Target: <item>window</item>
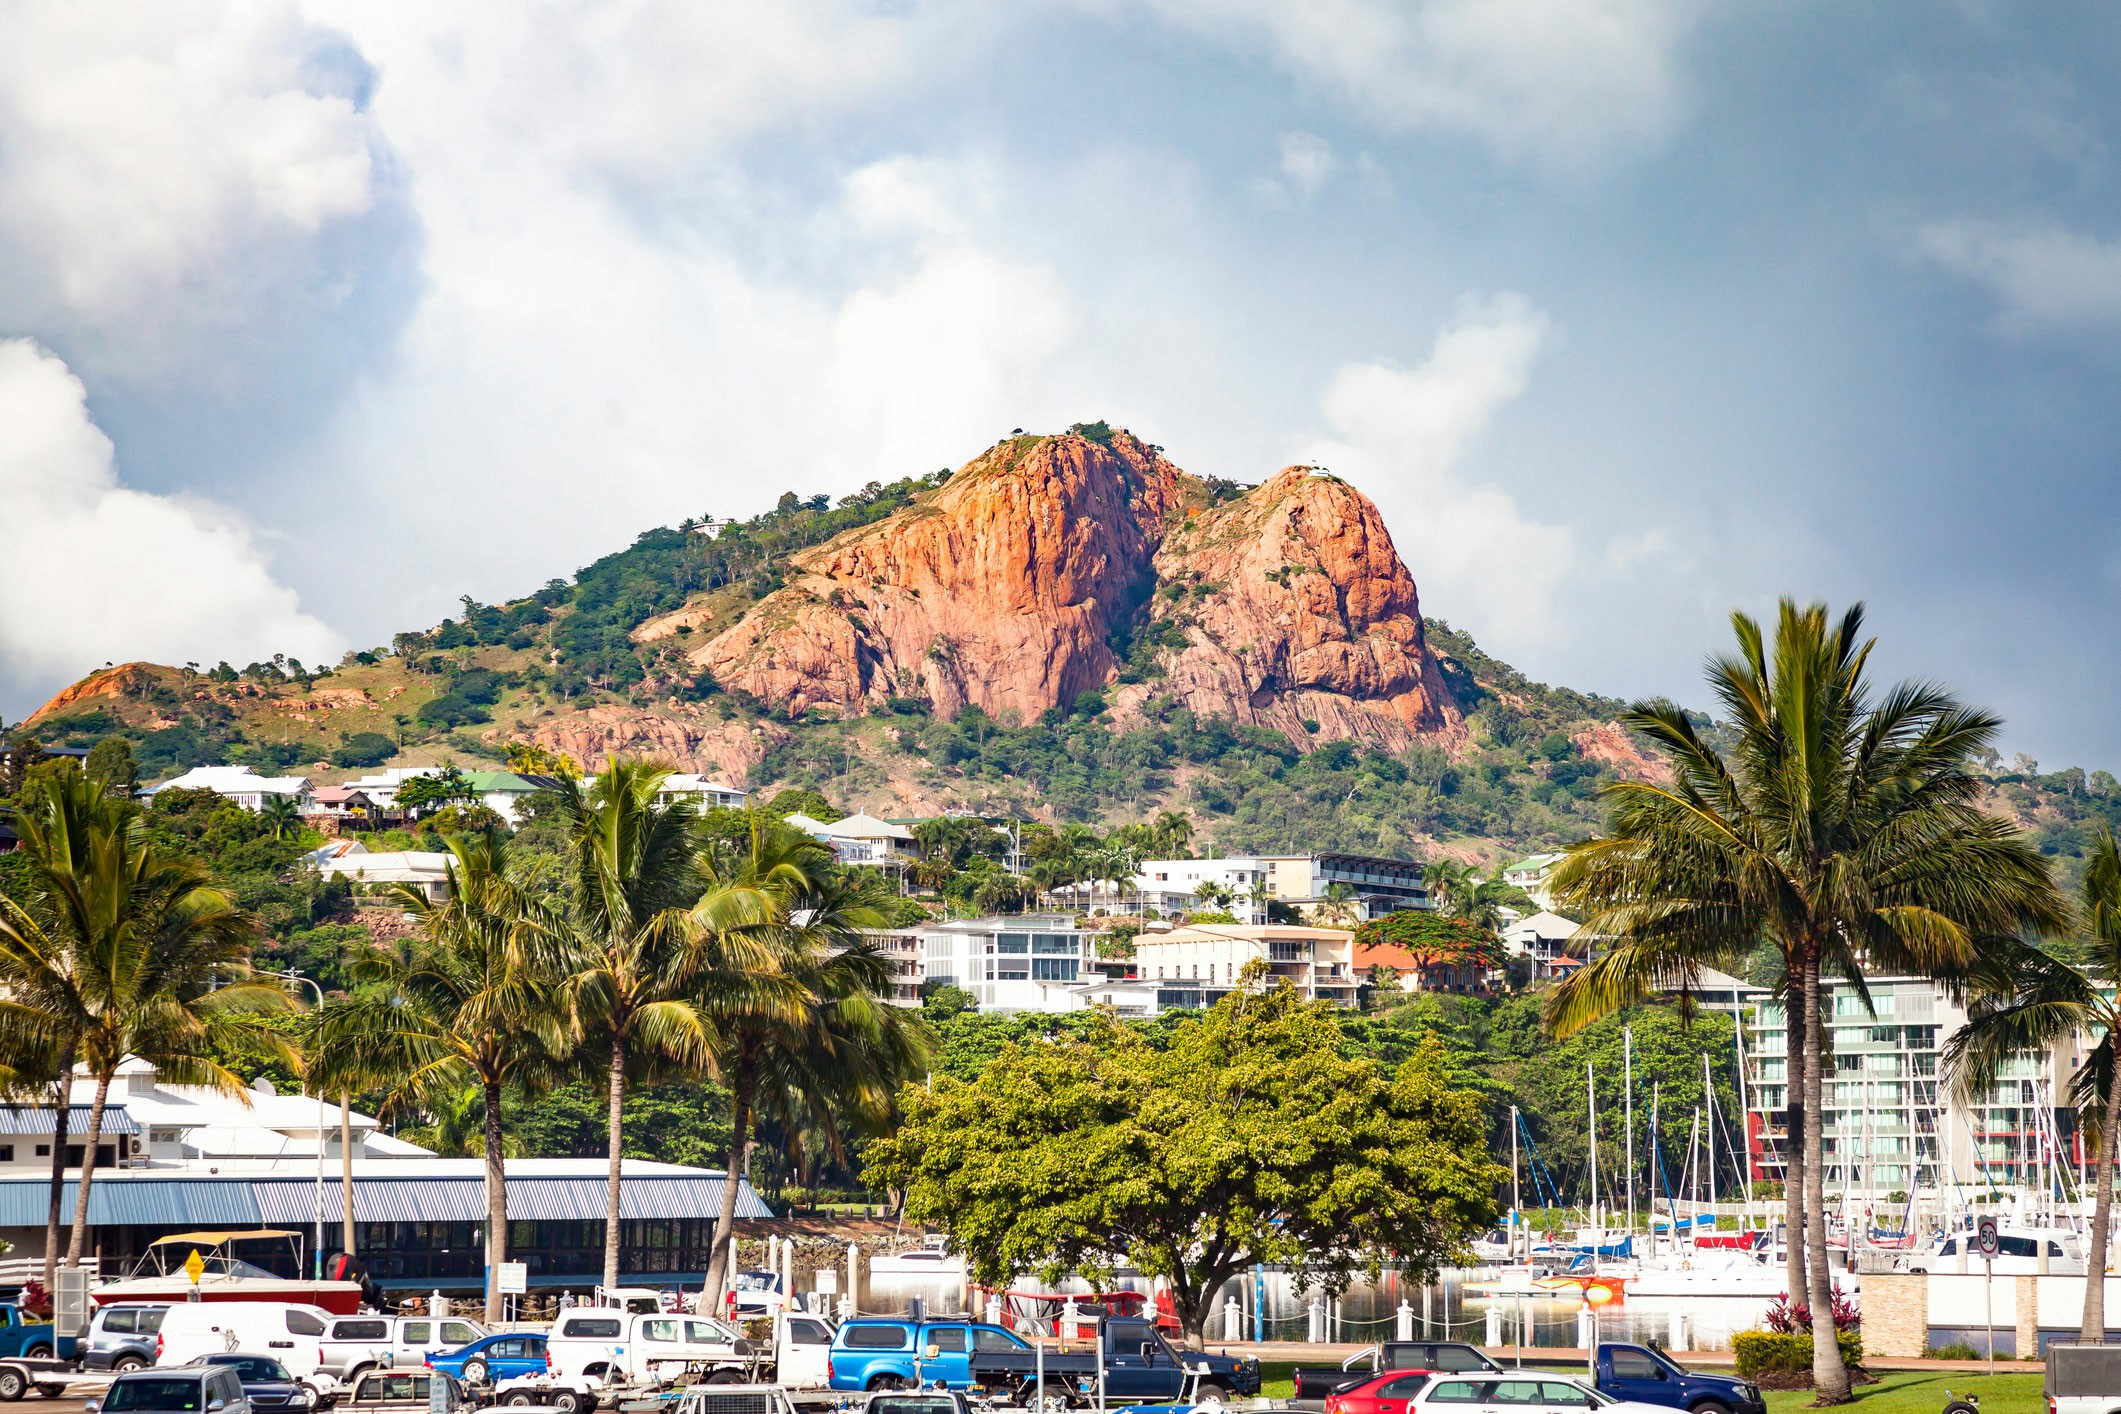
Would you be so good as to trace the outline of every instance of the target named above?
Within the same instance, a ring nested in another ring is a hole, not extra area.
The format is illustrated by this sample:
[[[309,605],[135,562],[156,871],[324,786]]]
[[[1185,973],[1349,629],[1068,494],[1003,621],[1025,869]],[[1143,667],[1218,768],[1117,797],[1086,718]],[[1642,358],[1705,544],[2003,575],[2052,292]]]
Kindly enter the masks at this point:
[[[974,1328],[973,1333],[973,1349],[978,1352],[1019,1351],[1025,1349],[1025,1345],[1004,1331],[988,1328]]]
[[[1613,1353],[1613,1373],[1616,1378],[1657,1380],[1664,1377],[1663,1369],[1653,1358],[1640,1352],[1616,1349]]]
[[[787,1325],[791,1343],[801,1345],[823,1345],[831,1343],[831,1331],[820,1322],[797,1317],[788,1319]]]
[[[1427,1362],[1431,1369],[1449,1372],[1471,1371],[1492,1368],[1479,1353],[1455,1345],[1444,1345],[1431,1348]]]
[[[136,1377],[112,1382],[103,1407],[116,1411],[198,1411],[201,1407],[202,1381],[194,1377],[171,1376],[163,1378],[146,1378]]]
[[[1430,1396],[1429,1403],[1482,1403],[1484,1390],[1488,1387],[1486,1382],[1465,1380],[1447,1380],[1438,1383]]]
[[[35,1157],[49,1157],[51,1153],[51,1146],[48,1144],[40,1144],[35,1146]]]
[[[14,1158],[14,1146],[10,1144],[8,1145],[0,1145],[0,1162],[12,1162]]]
[[[904,1349],[908,1343],[908,1332],[903,1327],[870,1325],[866,1326],[844,1326],[841,1331],[842,1342],[847,1348],[864,1349]]]
[[[140,1309],[138,1317],[138,1333],[145,1335],[159,1333],[169,1308],[165,1307],[149,1307]]]
[[[686,1324],[686,1338],[690,1343],[711,1345],[732,1343],[732,1335],[710,1321],[688,1320]],[[829,1343],[830,1335],[828,1329],[824,1342]]]
[[[407,1321],[401,1326],[400,1339],[401,1344],[418,1346],[428,1344],[431,1340],[432,1323],[428,1321]]]
[[[1590,1407],[1592,1398],[1581,1386],[1565,1381],[1542,1381],[1542,1401],[1550,1406]]]
[[[619,1337],[621,1332],[621,1322],[615,1318],[588,1318],[579,1317],[568,1320],[560,1333],[563,1337],[585,1339],[611,1339]]]
[[[138,1312],[136,1308],[110,1308],[105,1311],[102,1327],[104,1332],[117,1334],[131,1334],[137,1331]]]
[[[289,1309],[284,1314],[285,1326],[287,1331],[292,1334],[310,1336],[324,1336],[326,1327],[322,1321],[304,1311]]]
[[[1395,1379],[1383,1386],[1376,1392],[1379,1397],[1388,1398],[1408,1398],[1418,1392],[1427,1382],[1429,1377],[1425,1374],[1403,1376]]]
[[[331,1339],[347,1341],[368,1341],[389,1339],[389,1322],[382,1319],[351,1319],[334,1322]]]
[[[928,1345],[934,1347],[940,1354],[951,1354],[964,1353],[966,1349],[966,1331],[961,1328],[930,1329],[924,1333]]]
[[[1538,1405],[1543,1403],[1541,1381],[1515,1379],[1497,1381],[1490,1402],[1499,1405]]]
[[[2000,1240],[2000,1255],[2011,1257],[2034,1257],[2038,1255],[2038,1248],[2035,1240],[2028,1237],[2002,1236]]]
[[[642,1322],[641,1332],[643,1340],[674,1343],[680,1340],[680,1321],[673,1319],[660,1319]]]

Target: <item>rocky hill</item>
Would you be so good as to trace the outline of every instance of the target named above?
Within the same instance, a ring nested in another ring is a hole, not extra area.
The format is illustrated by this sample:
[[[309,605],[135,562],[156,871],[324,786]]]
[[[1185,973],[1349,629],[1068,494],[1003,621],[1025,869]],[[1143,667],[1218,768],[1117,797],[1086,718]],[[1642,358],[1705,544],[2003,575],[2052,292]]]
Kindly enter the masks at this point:
[[[758,518],[654,529],[573,576],[501,605],[465,600],[462,614],[324,670],[282,660],[205,671],[134,663],[93,674],[44,705],[29,727],[47,741],[80,744],[122,733],[154,778],[206,761],[241,761],[333,781],[388,762],[497,761],[509,740],[536,740],[594,766],[612,753],[645,754],[761,789],[800,784],[887,815],[966,809],[1111,823],[1168,807],[1190,810],[1218,849],[1316,847],[1489,858],[1582,835],[1598,822],[1597,789],[1616,776],[1654,774],[1659,767],[1614,720],[1621,703],[1529,681],[1444,624],[1423,618],[1414,579],[1371,502],[1345,481],[1297,466],[1252,487],[1188,474],[1130,433],[1091,423],[1054,436],[1005,438],[955,472],[872,485],[837,502],[791,494]],[[2011,807],[2072,849],[2082,812],[2043,787]]]

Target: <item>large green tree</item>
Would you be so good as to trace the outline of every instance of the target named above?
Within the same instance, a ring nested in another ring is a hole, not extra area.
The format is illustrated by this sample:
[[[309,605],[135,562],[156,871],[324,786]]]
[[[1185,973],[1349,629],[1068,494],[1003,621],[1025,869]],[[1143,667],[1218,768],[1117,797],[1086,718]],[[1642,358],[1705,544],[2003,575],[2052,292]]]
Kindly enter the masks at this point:
[[[1285,1262],[1329,1288],[1388,1263],[1432,1271],[1496,1214],[1495,1192],[1507,1174],[1490,1160],[1478,1097],[1448,1088],[1434,1047],[1424,1047],[1390,1075],[1375,1061],[1346,1056],[1335,1010],[1280,989],[1235,991],[1204,1015],[1178,1023],[1161,1047],[1137,1030],[1105,1017],[1082,1035],[1007,1047],[969,1084],[944,1076],[903,1091],[901,1127],[864,1148],[869,1185],[905,1191],[907,1216],[947,1228],[979,1281],[999,1286],[1028,1271],[1050,1280],[1071,1269],[1101,1282],[1120,1259],[1171,1283],[1177,1314],[1197,1343],[1217,1288],[1256,1262]]]
[[[1697,989],[1705,966],[1735,967],[1763,940],[1777,951],[1801,1007],[1801,1068],[1803,1183],[1788,1201],[1792,1284],[1823,1309],[1828,1290],[1821,1124],[1821,973],[1860,978],[1867,967],[1946,975],[1963,972],[1975,959],[1975,939],[2060,927],[2068,910],[2043,861],[2008,822],[1983,811],[1973,761],[1995,738],[2001,723],[1929,682],[1905,682],[1874,696],[1865,672],[1874,641],[1864,636],[1860,604],[1833,621],[1824,606],[1783,601],[1771,641],[1751,616],[1732,614],[1739,651],[1710,663],[1710,687],[1736,735],[1727,751],[1709,743],[1684,711],[1668,703],[1639,705],[1624,720],[1656,745],[1671,765],[1670,781],[1622,781],[1609,786],[1610,832],[1572,848],[1554,873],[1554,897],[1586,919],[1582,937],[1598,940],[1599,955],[1552,991],[1549,1023],[1562,1036],[1656,991]],[[1846,1402],[1851,1385],[1829,1320],[1814,1330],[1814,1381],[1821,1403]]]
[[[1943,1062],[1962,1101],[1973,1102],[1993,1086],[2004,1061],[2024,1051],[2046,1052],[2054,1044],[2081,1031],[2100,1036],[2074,1077],[2072,1098],[2083,1116],[2085,1135],[2095,1145],[2094,1211],[2088,1239],[2087,1272],[2107,1271],[2116,1140],[2121,1131],[2121,1064],[2117,1064],[2117,1034],[2121,1034],[2121,1000],[2109,990],[2121,974],[2121,851],[2109,829],[2092,846],[2079,890],[2080,945],[2071,957],[2014,939],[1991,939],[1974,971],[1967,1024],[1946,1043]],[[2106,1323],[2103,1280],[2087,1280],[2079,1336],[2087,1343],[2104,1343]]]

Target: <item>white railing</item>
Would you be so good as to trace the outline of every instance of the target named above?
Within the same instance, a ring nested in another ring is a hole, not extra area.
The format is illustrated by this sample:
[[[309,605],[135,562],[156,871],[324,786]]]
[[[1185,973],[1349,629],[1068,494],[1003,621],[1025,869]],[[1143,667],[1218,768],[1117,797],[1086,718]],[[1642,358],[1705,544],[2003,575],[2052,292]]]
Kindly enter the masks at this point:
[[[40,1257],[0,1257],[0,1286],[18,1286],[33,1278],[42,1281],[44,1271],[44,1259]],[[100,1278],[98,1257],[88,1256],[82,1259],[79,1265],[88,1272],[92,1283]]]

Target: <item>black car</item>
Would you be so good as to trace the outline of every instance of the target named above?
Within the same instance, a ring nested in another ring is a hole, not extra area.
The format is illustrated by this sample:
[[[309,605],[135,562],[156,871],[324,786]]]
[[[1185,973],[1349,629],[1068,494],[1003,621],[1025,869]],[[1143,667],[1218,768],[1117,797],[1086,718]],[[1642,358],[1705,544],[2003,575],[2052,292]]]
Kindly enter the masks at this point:
[[[234,1371],[254,1414],[307,1414],[314,1402],[314,1393],[295,1379],[278,1359],[269,1356],[240,1352],[206,1354],[188,1362],[188,1367],[224,1367]]]

